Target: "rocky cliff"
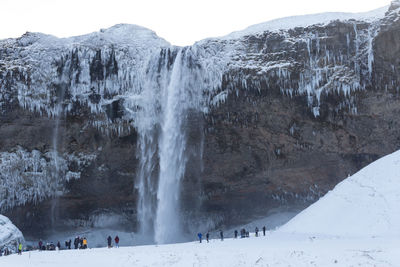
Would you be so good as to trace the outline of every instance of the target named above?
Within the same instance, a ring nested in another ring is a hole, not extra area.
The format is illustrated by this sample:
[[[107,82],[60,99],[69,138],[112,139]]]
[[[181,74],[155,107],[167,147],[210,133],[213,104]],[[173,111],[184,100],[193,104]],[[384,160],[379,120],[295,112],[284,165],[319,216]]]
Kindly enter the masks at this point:
[[[305,206],[315,201],[343,179],[379,157],[400,148],[399,90],[400,44],[399,4],[395,0],[389,8],[366,14],[327,14],[266,23],[220,38],[203,40],[190,47],[174,47],[147,29],[130,25],[120,25],[88,35],[63,39],[36,33],[27,33],[20,38],[0,40],[0,209],[23,231],[39,233],[52,227],[97,226],[101,216],[111,216],[113,225],[148,233],[161,232],[162,224],[176,224],[163,210],[174,212],[183,228],[197,221],[209,226],[235,224],[278,207],[294,205]],[[169,236],[155,236],[156,241],[169,241]]]

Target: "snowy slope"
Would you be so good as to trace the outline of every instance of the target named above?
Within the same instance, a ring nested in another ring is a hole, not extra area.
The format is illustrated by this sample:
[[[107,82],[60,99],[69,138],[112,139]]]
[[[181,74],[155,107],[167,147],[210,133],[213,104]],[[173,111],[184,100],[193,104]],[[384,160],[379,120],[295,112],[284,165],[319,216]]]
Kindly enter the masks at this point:
[[[17,246],[18,242],[24,242],[24,238],[20,230],[14,225],[12,223],[8,218],[2,215],[0,215],[0,249],[4,247],[8,247],[10,249],[15,250],[16,246]]]
[[[281,232],[302,233],[329,235],[348,236],[356,235],[359,236],[400,236],[400,150],[374,162],[340,183],[337,186],[318,201],[302,212],[278,230]]]

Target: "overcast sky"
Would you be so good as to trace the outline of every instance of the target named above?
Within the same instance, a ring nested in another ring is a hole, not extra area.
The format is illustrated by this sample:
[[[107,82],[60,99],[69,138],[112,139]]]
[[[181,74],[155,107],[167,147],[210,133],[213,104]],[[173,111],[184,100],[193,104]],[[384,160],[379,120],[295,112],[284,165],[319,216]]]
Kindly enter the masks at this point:
[[[101,0],[0,0],[0,39],[19,36],[28,31],[45,33],[63,37],[85,34],[120,23],[127,23],[140,25],[149,28],[168,41],[175,45],[189,45],[196,41],[210,37],[222,36],[234,31],[243,29],[251,25],[286,16],[338,11],[347,12],[364,12],[390,4],[391,0],[260,0],[199,0],[195,1],[189,0],[113,0],[109,1]]]

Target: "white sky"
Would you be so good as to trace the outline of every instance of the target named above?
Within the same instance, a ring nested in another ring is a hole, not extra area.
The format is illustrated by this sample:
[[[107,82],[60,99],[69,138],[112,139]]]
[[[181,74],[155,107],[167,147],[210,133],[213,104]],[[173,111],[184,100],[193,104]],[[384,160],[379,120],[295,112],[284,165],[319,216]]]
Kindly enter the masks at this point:
[[[65,37],[89,33],[103,28],[107,28],[119,23],[127,23],[140,25],[149,28],[168,41],[175,45],[189,45],[196,41],[206,38],[225,35],[233,31],[240,30],[252,25],[273,19],[287,16],[308,14],[324,12],[364,12],[390,4],[391,0],[252,0],[141,0],[114,0],[110,1],[102,0],[0,0],[0,39],[20,36],[27,31],[48,33],[60,37]]]

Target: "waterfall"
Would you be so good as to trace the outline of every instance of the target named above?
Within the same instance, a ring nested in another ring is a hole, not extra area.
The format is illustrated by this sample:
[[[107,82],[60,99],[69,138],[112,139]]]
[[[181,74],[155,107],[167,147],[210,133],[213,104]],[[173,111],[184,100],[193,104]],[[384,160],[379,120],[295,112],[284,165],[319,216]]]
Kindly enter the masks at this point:
[[[59,150],[58,146],[59,136],[60,118],[63,113],[63,102],[65,94],[65,89],[60,86],[60,92],[56,93],[55,113],[54,111],[55,119],[55,124],[52,143],[53,143],[53,163],[54,165],[53,178],[56,185],[59,179],[60,181],[60,167],[58,151]],[[56,196],[52,199],[50,212],[51,214],[51,224],[53,231],[57,220],[58,214],[58,210],[59,196],[62,193],[57,190],[54,195]]]
[[[166,243],[182,240],[184,222],[182,222],[180,206],[181,182],[185,174],[188,157],[186,137],[187,133],[188,116],[190,112],[202,112],[202,95],[205,82],[203,70],[198,60],[194,48],[182,48],[162,49],[159,54],[151,59],[145,69],[143,87],[138,94],[131,97],[128,104],[130,113],[134,114],[136,127],[138,131],[138,157],[140,161],[136,186],[138,193],[138,199],[137,214],[139,226],[139,233],[147,237],[147,242]]]
[[[184,153],[186,142],[182,125],[185,114],[184,110],[187,99],[185,99],[185,89],[182,83],[182,60],[182,51],[180,50],[177,55],[173,65],[170,82],[163,93],[164,104],[163,109],[162,131],[159,143],[159,150],[160,168],[159,181],[157,193],[157,200],[158,202],[155,225],[155,242],[162,243],[173,242],[180,236],[182,227],[180,224],[179,204],[180,182],[184,174],[186,161]]]

